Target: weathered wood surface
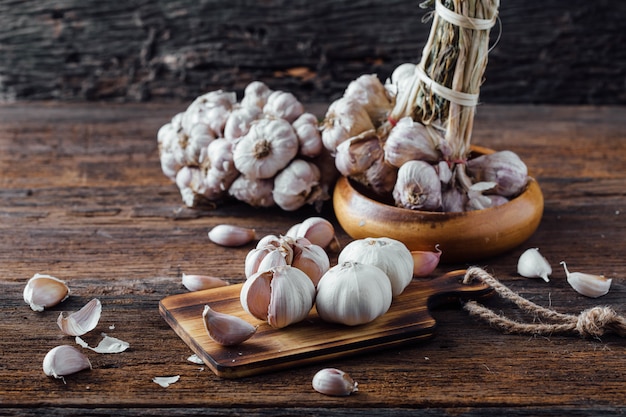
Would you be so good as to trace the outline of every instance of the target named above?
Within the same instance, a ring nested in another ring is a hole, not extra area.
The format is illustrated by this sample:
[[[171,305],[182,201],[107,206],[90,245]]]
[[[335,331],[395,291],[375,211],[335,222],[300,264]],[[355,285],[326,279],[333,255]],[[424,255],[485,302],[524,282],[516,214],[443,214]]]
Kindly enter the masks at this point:
[[[252,80],[263,80],[275,89],[289,90],[305,101],[317,100],[326,102],[339,96],[351,80],[364,73],[376,73],[384,80],[399,63],[418,62],[430,30],[430,23],[420,23],[428,11],[418,7],[420,0],[395,0],[389,1],[285,0],[257,1],[131,0],[120,2],[89,0],[42,1],[38,0],[0,0],[0,98],[4,100],[35,99],[143,101],[153,99],[180,99],[188,101],[204,92],[223,88],[239,92]],[[623,22],[626,15],[626,1],[532,0],[528,1],[502,1],[500,13],[502,31],[499,41],[491,53],[481,100],[492,103],[626,104],[624,85],[626,61],[622,48],[626,41]],[[494,44],[499,31],[498,27],[493,30]]]
[[[220,379],[207,369],[186,361],[191,352],[159,315],[158,302],[166,296],[186,292],[180,283],[181,273],[209,273],[242,282],[242,259],[250,248],[225,249],[210,243],[205,233],[214,225],[224,222],[256,227],[260,234],[278,232],[314,213],[305,210],[291,213],[232,205],[208,213],[183,209],[177,190],[160,172],[155,133],[181,107],[162,104],[67,104],[41,103],[0,105],[0,350],[2,357],[0,387],[0,415],[240,415],[263,416],[290,415],[430,415],[622,415],[626,410],[626,340],[610,334],[594,340],[568,336],[535,337],[503,334],[470,317],[456,305],[432,311],[438,325],[434,339],[423,343],[324,363],[348,371],[359,383],[360,393],[347,398],[330,398],[314,392],[309,383],[321,364],[235,380]],[[545,196],[545,213],[539,229],[527,243],[511,252],[480,264],[531,301],[572,315],[592,306],[607,304],[626,315],[626,192],[626,121],[621,107],[482,106],[478,110],[474,134],[476,144],[518,152],[538,179]],[[72,338],[62,336],[55,323],[59,312],[77,310],[94,296],[103,302],[103,314],[98,327],[84,338],[93,345],[99,341],[101,331],[131,343],[128,352],[108,356],[87,351],[95,369],[67,377],[65,382],[45,377],[40,366],[46,351],[59,344],[75,344]],[[73,295],[59,306],[42,313],[32,312],[22,299],[23,284],[36,272],[52,274],[69,282]],[[610,294],[598,300],[583,298],[570,289],[557,262],[566,260],[571,270],[603,274],[614,279]],[[515,272],[516,259],[526,247],[539,247],[555,269],[550,283],[520,277]],[[508,303],[496,298],[486,304],[516,320],[528,319]],[[165,389],[152,382],[153,376],[181,375],[180,381]],[[436,273],[458,268],[447,264]],[[344,245],[349,239],[340,230],[339,237]],[[332,220],[332,213],[327,209],[322,214]]]

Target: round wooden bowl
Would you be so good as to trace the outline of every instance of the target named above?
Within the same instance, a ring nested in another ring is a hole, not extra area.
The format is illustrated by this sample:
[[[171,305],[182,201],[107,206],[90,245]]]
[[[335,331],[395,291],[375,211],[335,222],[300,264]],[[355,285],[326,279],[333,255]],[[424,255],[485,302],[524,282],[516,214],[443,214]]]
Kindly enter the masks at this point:
[[[500,254],[515,248],[528,239],[537,229],[543,213],[543,196],[537,181],[531,178],[525,192],[503,205],[481,210],[466,212],[433,212],[412,210],[398,207],[378,201],[369,196],[347,177],[341,177],[336,184],[333,196],[333,205],[336,217],[342,228],[354,239],[370,237],[388,237],[401,241],[411,250],[419,250],[434,251],[437,244],[442,252],[441,262],[448,263],[472,262]],[[472,147],[474,154],[491,153],[495,151],[486,148]]]

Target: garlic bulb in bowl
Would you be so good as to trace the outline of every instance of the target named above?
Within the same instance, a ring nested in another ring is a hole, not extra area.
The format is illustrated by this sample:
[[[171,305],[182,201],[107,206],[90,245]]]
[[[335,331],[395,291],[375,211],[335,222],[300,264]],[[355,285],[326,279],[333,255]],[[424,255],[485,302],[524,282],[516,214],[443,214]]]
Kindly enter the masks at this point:
[[[317,285],[316,308],[321,320],[353,326],[368,323],[385,314],[391,305],[392,297],[391,283],[385,272],[376,266],[357,262],[347,261],[336,265],[329,269],[322,277]]]
[[[388,277],[391,284],[393,297],[401,294],[411,281],[413,276],[414,261],[411,253],[407,247],[401,242],[397,240],[384,237],[378,238],[367,238],[355,240],[349,243],[341,252],[338,257],[338,263],[350,261],[373,265],[381,269]]]

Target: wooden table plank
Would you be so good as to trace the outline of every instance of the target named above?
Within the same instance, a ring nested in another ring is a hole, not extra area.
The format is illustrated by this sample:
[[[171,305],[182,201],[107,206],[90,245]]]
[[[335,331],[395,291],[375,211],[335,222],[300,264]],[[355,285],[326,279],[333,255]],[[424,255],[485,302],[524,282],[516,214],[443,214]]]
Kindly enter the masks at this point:
[[[216,223],[233,223],[256,227],[260,234],[278,233],[315,212],[307,209],[293,213],[234,205],[205,213],[182,208],[177,188],[161,174],[155,138],[157,129],[184,106],[178,103],[153,103],[144,105],[21,103],[0,106],[0,340],[3,377],[0,381],[0,414],[34,414],[33,407],[49,415],[157,415],[217,415],[230,412],[252,415],[320,415],[332,408],[335,415],[353,416],[368,408],[368,415],[403,415],[407,409],[421,409],[424,415],[450,413],[517,415],[617,415],[626,411],[626,367],[624,339],[609,334],[599,340],[557,336],[541,337],[505,335],[470,317],[456,305],[433,311],[438,327],[434,338],[425,343],[332,361],[325,364],[346,370],[359,382],[359,394],[339,399],[323,396],[311,390],[310,381],[319,364],[238,380],[222,380],[206,369],[186,361],[191,352],[159,315],[158,302],[166,296],[186,292],[180,283],[181,273],[211,273],[241,283],[244,257],[251,245],[232,250],[210,244],[205,233]],[[545,199],[545,213],[539,229],[524,246],[480,264],[531,301],[571,314],[599,304],[609,304],[626,315],[626,152],[624,108],[614,107],[486,106],[479,107],[474,132],[475,144],[518,152],[540,183]],[[95,369],[68,377],[65,382],[46,377],[40,368],[43,357],[52,346],[75,341],[61,335],[54,321],[60,312],[78,309],[93,297],[101,298],[104,312],[99,326],[84,338],[94,345],[102,332],[130,342],[131,348],[118,356],[88,353]],[[59,306],[42,313],[32,312],[21,298],[26,280],[36,272],[52,274],[69,282],[73,295]],[[565,259],[572,270],[603,274],[614,279],[610,294],[599,300],[587,299],[571,291],[557,262]],[[515,273],[516,259],[526,247],[539,247],[555,269],[550,283],[522,278]],[[527,318],[503,300],[493,299],[488,305],[518,320]],[[181,375],[180,381],[165,389],[150,380],[162,375]],[[445,265],[437,273],[468,265]],[[334,220],[331,210],[326,207],[321,215]],[[339,230],[340,241],[345,244],[350,239]]]

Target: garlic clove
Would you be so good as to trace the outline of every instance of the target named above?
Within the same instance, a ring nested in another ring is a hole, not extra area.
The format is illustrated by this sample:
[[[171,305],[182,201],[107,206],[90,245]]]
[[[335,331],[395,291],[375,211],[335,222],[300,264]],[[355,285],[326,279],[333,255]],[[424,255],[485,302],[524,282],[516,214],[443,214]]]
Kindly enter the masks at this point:
[[[233,225],[225,224],[221,224],[214,227],[209,231],[208,236],[211,241],[222,246],[233,247],[242,246],[250,242],[256,238],[256,234],[254,229]]]
[[[33,311],[43,311],[45,308],[55,306],[69,297],[70,291],[69,287],[61,280],[53,276],[40,274],[37,273],[28,281],[23,291],[23,296],[24,300],[30,307]]]
[[[442,201],[441,183],[438,174],[433,166],[428,163],[423,161],[412,160],[406,162],[398,169],[397,180],[393,190],[393,196],[397,206],[415,210],[435,211],[441,209]]]
[[[427,251],[411,251],[414,266],[413,269],[413,276],[418,277],[424,277],[429,275],[435,270],[439,263],[442,252],[437,245],[436,248],[437,252]]]
[[[275,328],[282,328],[305,319],[312,308],[315,298],[315,287],[309,277],[302,271],[289,265],[273,267],[268,271],[260,272],[252,276],[245,281],[241,289],[240,300],[244,310],[258,319],[267,321],[269,325]]]
[[[312,381],[312,385],[315,390],[320,393],[331,396],[347,396],[358,391],[358,383],[351,378],[350,375],[343,371],[335,368],[324,368],[315,374]]]
[[[63,377],[83,370],[92,368],[90,361],[80,350],[73,346],[67,345],[60,345],[50,350],[45,356],[43,362],[43,370],[46,375],[56,378],[63,378]]]
[[[564,269],[567,277],[567,281],[574,290],[587,297],[596,298],[607,294],[610,288],[612,281],[612,279],[604,277],[603,275],[596,275],[585,273],[576,272],[570,273],[564,261],[560,262]]]
[[[239,344],[247,340],[255,334],[257,328],[239,317],[223,313],[218,312],[205,305],[202,315],[204,326],[212,340],[221,345],[226,346],[230,346]]]
[[[518,260],[517,269],[518,274],[527,278],[542,278],[545,282],[549,282],[549,275],[552,274],[552,269],[547,260],[539,252],[538,248],[530,248],[523,253]]]
[[[68,335],[75,336],[81,336],[95,328],[99,321],[102,309],[101,302],[97,299],[93,299],[78,311],[71,313],[65,318],[62,312],[58,317],[57,323],[62,332]]]
[[[304,237],[310,241],[311,243],[319,246],[325,249],[335,238],[335,232],[334,227],[331,222],[321,217],[309,217],[299,224],[292,226],[286,235],[296,238]]]
[[[267,271],[274,267],[282,265],[287,265],[286,254],[281,249],[277,248],[271,248],[267,254],[261,259],[257,266],[247,277],[248,277],[259,271]]]
[[[187,274],[183,273],[182,276],[182,283],[184,287],[190,291],[196,291],[225,286],[229,285],[228,282],[220,278],[211,276]]]
[[[297,244],[294,247],[294,256],[291,265],[296,268],[306,273],[316,287],[323,274],[330,268],[330,260],[327,254],[321,246],[310,244]]]
[[[392,299],[392,289],[390,281],[384,271],[374,265],[350,261],[339,263],[328,270],[320,280],[317,287],[316,308],[321,319],[327,322],[338,323],[354,326],[371,322],[386,313],[391,305]]]
[[[393,296],[401,294],[411,281],[413,277],[414,267],[413,255],[403,243],[397,240],[384,237],[379,238],[367,238],[355,240],[349,243],[341,252],[338,257],[338,263],[342,263],[348,261],[366,264],[373,265],[379,268],[386,274],[391,285]]]

